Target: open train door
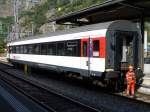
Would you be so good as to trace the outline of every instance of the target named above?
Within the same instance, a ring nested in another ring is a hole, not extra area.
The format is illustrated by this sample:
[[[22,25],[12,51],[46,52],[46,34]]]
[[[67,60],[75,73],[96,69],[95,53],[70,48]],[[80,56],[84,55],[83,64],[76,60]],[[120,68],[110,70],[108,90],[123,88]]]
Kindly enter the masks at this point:
[[[128,70],[128,65],[131,64],[133,65],[135,69],[142,66],[141,54],[142,52],[141,48],[142,44],[141,41],[142,37],[140,32],[141,32],[138,24],[125,20],[120,20],[113,22],[109,25],[106,35],[107,39],[106,40],[106,55],[107,53],[106,60],[106,69],[108,70],[112,70],[113,72],[124,71]]]
[[[139,52],[138,54],[139,51],[138,46],[139,42],[138,44],[137,32],[129,31],[116,31],[115,36],[115,50],[116,48],[115,53],[115,65],[118,70],[120,69],[122,70],[126,70],[128,69],[128,65],[130,65],[130,64],[134,66],[134,68],[136,68],[140,65],[138,65],[139,54],[138,56]]]

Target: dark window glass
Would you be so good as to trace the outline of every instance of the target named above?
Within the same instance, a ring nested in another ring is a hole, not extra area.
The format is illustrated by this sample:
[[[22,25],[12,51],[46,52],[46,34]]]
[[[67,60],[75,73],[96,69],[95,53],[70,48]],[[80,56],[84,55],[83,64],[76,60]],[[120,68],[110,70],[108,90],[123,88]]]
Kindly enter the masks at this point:
[[[50,43],[49,42],[47,51],[48,55],[56,55],[56,43]]]
[[[57,55],[60,56],[64,56],[65,55],[65,51],[64,42],[58,42],[57,45]]]
[[[100,50],[99,45],[99,40],[94,40],[93,43],[93,57],[99,57],[99,48]]]
[[[24,45],[24,54],[28,54],[28,45]]]
[[[41,43],[41,54],[43,55],[47,55],[47,43],[43,43],[42,45]]]
[[[83,57],[86,57],[87,55],[87,45],[88,47],[87,42],[83,42]]]
[[[34,54],[40,54],[40,44],[34,44],[33,48],[34,46]]]
[[[19,54],[20,52],[20,46],[16,46],[16,53]]]
[[[74,40],[72,41],[66,41],[66,48],[65,46],[66,50],[65,55],[68,56],[80,56],[80,46],[79,48],[80,44],[78,40]]]
[[[32,45],[28,45],[28,54],[33,54],[34,52],[34,45],[30,44]]]
[[[20,47],[20,53],[23,54],[24,52],[24,48],[22,44]]]
[[[16,53],[16,46],[13,46],[12,48],[12,52],[15,53]]]

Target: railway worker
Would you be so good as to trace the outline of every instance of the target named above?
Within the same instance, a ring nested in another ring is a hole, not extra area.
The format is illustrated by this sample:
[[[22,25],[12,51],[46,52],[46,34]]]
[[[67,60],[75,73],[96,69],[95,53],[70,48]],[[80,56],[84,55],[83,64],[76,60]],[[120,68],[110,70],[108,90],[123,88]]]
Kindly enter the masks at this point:
[[[133,66],[131,65],[127,68],[129,69],[127,73],[126,73],[127,87],[127,95],[130,95],[130,91],[132,96],[134,96],[135,90],[135,80],[136,82],[135,78],[135,74],[133,68]]]

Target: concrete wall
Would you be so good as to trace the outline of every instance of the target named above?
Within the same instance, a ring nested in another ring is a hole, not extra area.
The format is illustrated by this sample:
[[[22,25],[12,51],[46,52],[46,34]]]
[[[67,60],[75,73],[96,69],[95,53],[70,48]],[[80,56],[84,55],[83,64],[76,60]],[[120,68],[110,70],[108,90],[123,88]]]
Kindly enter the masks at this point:
[[[144,64],[144,72],[145,74],[150,76],[150,64]]]

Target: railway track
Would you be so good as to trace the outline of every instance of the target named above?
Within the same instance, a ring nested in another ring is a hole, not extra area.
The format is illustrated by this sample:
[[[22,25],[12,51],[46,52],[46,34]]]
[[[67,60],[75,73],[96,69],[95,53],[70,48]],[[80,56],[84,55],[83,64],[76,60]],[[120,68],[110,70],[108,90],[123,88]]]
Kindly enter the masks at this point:
[[[98,110],[89,106],[74,100],[63,95],[55,92],[53,91],[48,90],[48,89],[41,86],[25,79],[18,77],[14,75],[10,74],[3,70],[0,70],[0,77],[2,80],[16,89],[20,92],[24,94],[39,104],[46,109],[51,112],[100,112],[100,110]]]
[[[51,98],[48,97],[54,97],[52,96],[47,96],[47,92],[46,95],[41,95],[42,93],[35,89],[29,89],[29,91],[23,91],[24,94],[26,94],[26,92],[31,93],[33,92],[36,96],[37,97],[31,97],[33,96],[29,94],[29,97],[34,100],[41,105],[42,105],[47,108],[50,108],[49,111],[56,111],[66,112],[67,110],[70,112],[75,112],[79,111],[85,112],[83,111],[89,112],[94,111],[110,112],[114,112],[116,111],[115,108],[118,110],[118,106],[120,105],[120,109],[122,109],[122,112],[127,112],[124,110],[128,110],[127,107],[127,106],[124,107],[124,105],[127,105],[130,104],[131,108],[133,109],[132,112],[149,112],[150,111],[146,111],[150,109],[149,106],[150,104],[145,102],[142,101],[144,100],[139,100],[140,97],[136,98],[136,99],[127,97],[122,94],[117,94],[106,92],[101,92],[98,94],[102,94],[100,100],[97,95],[97,97],[96,104],[91,106],[94,108],[91,108],[90,106],[90,111],[88,108],[89,106],[83,105],[87,103],[85,102],[80,99],[76,98],[79,101],[84,102],[84,104],[81,103],[81,105],[85,106],[85,108],[83,109],[77,109],[76,110],[76,106],[74,107],[73,108],[69,105],[71,104],[68,105],[68,103],[65,104],[60,102],[60,105],[56,105],[59,101],[52,100],[52,102],[50,102],[51,104],[49,104],[45,99],[51,100]],[[6,67],[0,67],[4,69],[0,72],[0,75],[1,73],[2,72],[4,72],[4,74],[2,73],[4,76],[2,76],[3,79],[8,78],[6,79],[10,79],[7,77],[14,77],[18,79],[19,77],[19,80],[23,78],[23,80],[27,80],[27,83],[29,83],[33,84],[37,86],[40,84],[43,85],[43,84],[38,82],[40,82],[40,80],[39,78],[37,82],[35,79],[32,83],[32,81],[29,77],[25,79],[19,75],[20,72],[17,73],[15,74],[15,71],[14,72],[10,72],[14,70],[12,69],[11,67],[9,71],[8,69],[10,68]],[[30,88],[25,84],[23,84],[18,82],[18,85],[26,85],[25,88]],[[44,89],[46,88],[46,91],[50,89],[45,84]],[[43,99],[44,101],[39,102],[38,98]],[[67,89],[64,91],[69,91],[67,87],[62,87]],[[66,93],[60,92],[67,96],[68,96]],[[90,95],[91,98],[95,97],[95,93],[94,96]],[[48,86],[49,83],[51,86],[51,83],[46,82]],[[55,91],[55,89],[54,88],[50,88],[51,91],[51,89]],[[60,106],[61,104],[66,106],[62,107]],[[70,107],[71,107],[72,111],[69,109],[67,108]],[[115,103],[111,104],[112,101],[117,103]],[[57,107],[61,107],[56,110],[55,109],[55,108],[57,109]],[[97,89],[94,89],[94,91],[97,91]],[[105,104],[103,103],[107,102],[109,103]],[[95,105],[99,104],[99,106],[95,106]],[[109,105],[113,105],[111,107],[111,109]],[[143,99],[143,96],[142,97],[141,95],[141,99]],[[57,88],[57,86],[53,86],[56,88]],[[147,99],[144,94],[145,99]],[[138,110],[134,108],[139,108]],[[14,73],[15,75],[17,76],[13,76]],[[79,94],[80,98],[82,97]],[[24,87],[20,87],[21,89]],[[54,92],[52,91],[52,93],[56,93]],[[80,102],[76,102],[78,103],[80,104]],[[141,110],[141,108],[143,108],[142,111]],[[7,82],[11,82],[11,79],[10,81]],[[83,96],[86,98],[88,97]],[[76,93],[77,92],[73,93],[76,94]],[[42,90],[44,91],[43,88]],[[45,96],[44,98],[42,97]],[[91,102],[94,104],[92,101]],[[99,110],[96,109],[98,108]],[[13,80],[15,80],[14,78]],[[80,85],[82,85],[81,83]],[[61,96],[63,96],[62,94]],[[73,96],[72,98],[74,98]],[[103,102],[104,100],[105,102]],[[1,75],[0,76],[1,78]],[[16,81],[17,83],[17,80]],[[27,95],[28,97],[28,94]],[[69,97],[70,99],[70,96]],[[48,107],[47,105],[48,104]],[[63,109],[64,108],[66,109]],[[52,106],[51,105],[52,104]]]

